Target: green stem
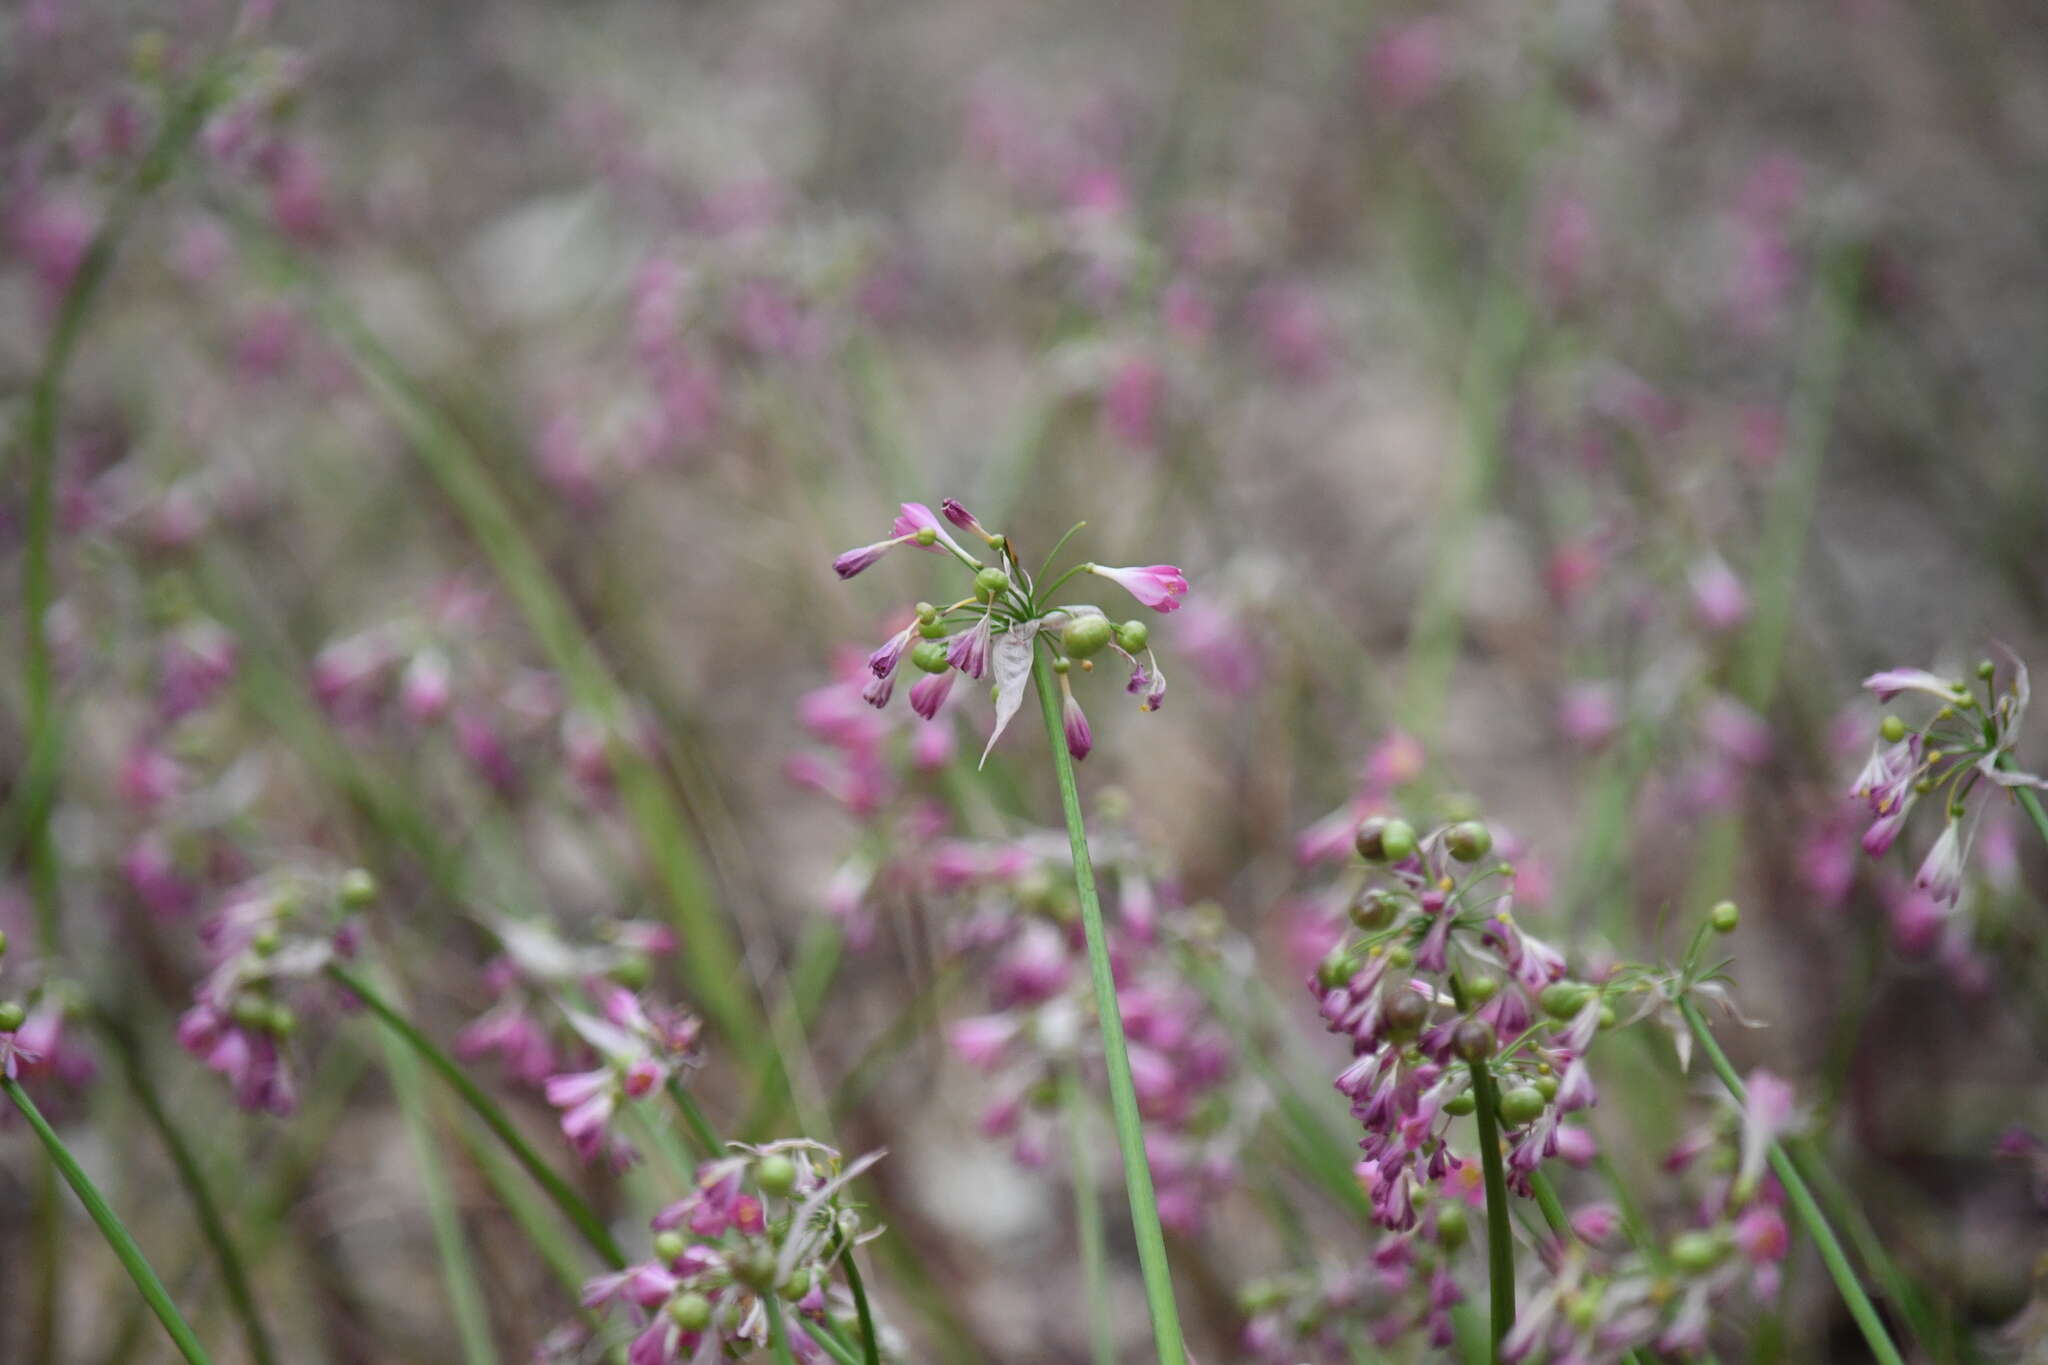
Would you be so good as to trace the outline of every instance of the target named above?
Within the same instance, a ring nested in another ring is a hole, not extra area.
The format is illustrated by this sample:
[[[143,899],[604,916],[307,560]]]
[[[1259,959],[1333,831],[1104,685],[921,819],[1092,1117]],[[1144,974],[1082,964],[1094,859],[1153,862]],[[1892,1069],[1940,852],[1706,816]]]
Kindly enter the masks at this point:
[[[1851,1315],[1880,1365],[1905,1365],[1901,1355],[1857,1277],[1830,1222],[1820,1208],[1801,1173],[1779,1142],[1770,1144],[1768,1159],[1812,1240]],[[1738,1103],[1747,1103],[1745,1087],[1690,999],[1679,1001],[1681,1013],[1718,1077]]]
[[[601,1220],[551,1167],[544,1162],[503,1112],[465,1072],[355,973],[337,964],[330,964],[326,973],[362,1001],[365,1006],[440,1076],[484,1123],[577,1228],[587,1242],[611,1268],[624,1268],[625,1256]]]
[[[1494,1362],[1498,1365],[1500,1344],[1512,1326],[1515,1314],[1514,1257],[1509,1205],[1501,1151],[1497,1114],[1498,1097],[1490,1070],[1484,1062],[1468,1063],[1472,1074],[1478,1138],[1486,1198],[1490,1328]]]
[[[2044,810],[2041,800],[2032,788],[2021,786],[2011,789],[2033,824],[2044,843],[2048,843],[2048,810]],[[2009,752],[2003,752],[1997,757],[1996,766],[2004,771],[2015,771],[2016,766]]]
[[[860,1360],[846,1347],[830,1334],[807,1319],[799,1317],[799,1324],[809,1338],[830,1356],[839,1365],[861,1365]]]
[[[795,1365],[779,1298],[772,1289],[761,1294],[760,1298],[765,1307],[770,1326],[772,1355],[778,1365]]]
[[[496,1355],[490,1331],[488,1314],[461,1215],[449,1182],[431,1112],[432,1107],[415,1058],[396,1035],[388,1032],[381,1040],[400,1115],[411,1142],[430,1229],[442,1269],[442,1279],[463,1359],[470,1365],[490,1365]]]
[[[1093,1175],[1087,1131],[1085,1098],[1078,1074],[1069,1074],[1062,1079],[1067,1121],[1077,1228],[1084,1277],[1088,1293],[1088,1318],[1092,1357],[1096,1365],[1115,1365],[1115,1344],[1108,1292],[1107,1253],[1101,1202]]]
[[[231,1306],[241,1323],[251,1359],[259,1365],[271,1365],[276,1358],[247,1276],[245,1265],[195,1153],[169,1114],[139,1053],[138,1045],[124,1022],[104,1018],[99,1021],[117,1057],[129,1087],[161,1141],[192,1206],[201,1232],[213,1253]]]
[[[1539,1169],[1529,1173],[1529,1183],[1546,1223],[1554,1234],[1561,1239],[1568,1239],[1574,1236],[1569,1220],[1555,1191],[1546,1174]]]
[[[1032,665],[1070,841],[1077,893],[1086,939],[1114,1121],[1122,1157],[1134,1232],[1158,1356],[1162,1365],[1185,1365],[1186,1356],[1161,1226],[1159,1221],[1102,916],[1071,757],[1065,744],[1058,693],[1049,664],[1042,655]]]
[[[861,1343],[865,1365],[880,1365],[880,1348],[879,1339],[865,1285],[856,1263],[854,1246],[848,1245],[839,1259],[846,1277],[849,1290],[853,1298],[862,1339]]]
[[[45,1147],[55,1168],[65,1178],[185,1360],[192,1365],[212,1365],[209,1356],[173,1303],[163,1285],[130,1234],[21,1086],[13,1079],[0,1079],[0,1088],[19,1109]]]
[[[672,1076],[666,1084],[667,1093],[680,1112],[701,1155],[708,1160],[718,1158],[725,1150],[723,1143],[694,1098],[678,1079]]]

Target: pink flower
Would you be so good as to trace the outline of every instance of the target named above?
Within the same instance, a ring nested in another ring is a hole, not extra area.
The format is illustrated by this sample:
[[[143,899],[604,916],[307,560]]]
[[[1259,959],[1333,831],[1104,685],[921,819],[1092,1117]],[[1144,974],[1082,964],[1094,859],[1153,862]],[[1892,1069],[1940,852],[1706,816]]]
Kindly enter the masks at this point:
[[[928,722],[933,720],[950,692],[958,672],[949,667],[944,672],[925,676],[910,688],[909,701],[914,712]]]
[[[1719,555],[1710,553],[1694,563],[1687,575],[1695,612],[1709,629],[1722,632],[1734,629],[1748,619],[1750,608],[1749,593],[1740,579]]]
[[[1117,583],[1143,605],[1163,613],[1177,610],[1188,590],[1188,582],[1179,569],[1171,565],[1113,568],[1090,564],[1087,571]]]
[[[1091,728],[1078,702],[1069,691],[1063,702],[1062,717],[1066,743],[1070,753],[1077,760],[1085,759],[1092,749],[1093,741]]]
[[[1873,693],[1880,702],[1888,702],[1905,691],[1918,691],[1934,697],[1945,704],[1955,701],[1957,693],[1963,689],[1956,683],[1925,670],[1912,668],[1898,668],[1871,674],[1863,680],[1862,686]]]

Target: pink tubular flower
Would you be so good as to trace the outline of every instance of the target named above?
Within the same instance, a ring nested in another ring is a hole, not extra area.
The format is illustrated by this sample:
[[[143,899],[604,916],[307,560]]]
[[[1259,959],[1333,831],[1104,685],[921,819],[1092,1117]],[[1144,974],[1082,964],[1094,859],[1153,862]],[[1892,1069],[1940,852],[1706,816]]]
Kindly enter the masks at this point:
[[[1170,565],[1159,565],[1112,568],[1090,564],[1087,571],[1115,582],[1142,604],[1162,613],[1177,610],[1188,590],[1188,581],[1177,567]]]
[[[955,668],[978,682],[987,675],[992,639],[991,614],[986,613],[974,626],[951,637],[948,647],[947,660]]]
[[[945,672],[925,676],[910,688],[909,699],[913,711],[927,722],[933,720],[950,692],[958,672],[949,667]]]
[[[1958,692],[1963,690],[1960,685],[1926,670],[1910,668],[1898,668],[1871,674],[1863,680],[1862,686],[1873,693],[1880,702],[1888,702],[1906,691],[1918,691],[1934,697],[1945,704],[1953,702]]]
[[[928,506],[921,503],[908,502],[901,504],[899,513],[892,527],[892,535],[899,539],[912,541],[928,551],[939,552],[940,542],[954,554],[964,559],[969,557],[959,544],[951,536]],[[922,534],[928,530],[932,536],[929,540]]]
[[[1914,886],[1943,907],[1954,908],[1962,892],[1964,866],[1967,858],[1969,840],[1961,834],[1961,821],[1950,819],[1924,859],[1914,878]]]
[[[941,509],[947,520],[960,529],[971,532],[992,546],[999,543],[1000,537],[990,532],[956,499],[947,498],[942,501]]]

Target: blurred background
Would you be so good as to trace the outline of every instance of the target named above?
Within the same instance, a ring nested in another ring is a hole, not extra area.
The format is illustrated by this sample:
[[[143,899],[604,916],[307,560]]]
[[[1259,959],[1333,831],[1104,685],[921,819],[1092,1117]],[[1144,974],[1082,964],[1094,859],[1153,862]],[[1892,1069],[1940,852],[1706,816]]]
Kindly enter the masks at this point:
[[[2048,639],[2048,21],[2025,2],[1666,3],[928,5],[806,0],[276,5],[17,0],[0,15],[0,402],[24,425],[64,304],[108,221],[123,235],[62,389],[48,633],[67,739],[49,818],[79,1009],[118,1009],[206,1163],[261,1206],[257,1285],[290,1361],[461,1359],[409,1132],[368,1032],[328,1010],[301,1029],[303,1105],[289,1122],[242,1114],[171,1036],[200,962],[193,927],[230,886],[293,859],[363,863],[385,884],[386,937],[422,1024],[446,1039],[486,1006],[490,915],[663,919],[679,844],[651,844],[610,789],[597,696],[648,752],[791,1069],[846,1151],[890,1150],[873,1177],[903,1269],[879,1287],[911,1359],[1053,1362],[1088,1358],[1064,1155],[1034,1162],[984,1128],[991,1083],[945,1049],[946,1021],[975,1012],[944,906],[864,878],[902,846],[913,795],[942,792],[1011,832],[1059,825],[1028,711],[977,778],[987,707],[956,696],[957,755],[940,772],[897,761],[879,796],[818,761],[817,692],[939,590],[934,560],[903,554],[843,585],[831,557],[885,535],[898,503],[957,497],[1035,562],[1076,521],[1075,556],[1186,570],[1187,608],[1151,624],[1171,699],[1150,716],[1094,680],[1083,797],[1271,991],[1264,1031],[1241,1037],[1238,1168],[1172,1243],[1197,1354],[1238,1360],[1241,1284],[1361,1247],[1327,1194],[1261,1190],[1290,1157],[1262,1133],[1257,1058],[1318,1081],[1345,1063],[1300,985],[1333,933],[1312,828],[1367,790],[1418,815],[1477,808],[1514,842],[1522,923],[1579,954],[1669,958],[1714,900],[1739,900],[1731,1052],[1794,1080],[1877,1234],[1992,1358],[2048,1359],[2024,1326],[2044,1214],[2016,1127],[2043,1123],[2043,849],[2003,805],[1985,814],[1962,907],[1933,911],[1909,884],[1933,824],[1869,860],[1849,791],[1880,715],[1857,682],[1892,664],[1967,670],[1999,643],[2040,665]],[[166,1360],[71,1204],[52,1212],[31,1138],[0,1131],[0,1360]],[[501,1359],[523,1359],[575,1306],[445,1114],[442,1168]],[[217,1299],[157,1146],[119,1085],[52,1093],[71,1139],[172,1280]],[[1777,1309],[1724,1360],[1868,1359],[1803,1247]],[[1609,1075],[1596,1130],[1651,1171],[1694,1080],[1632,1063]],[[222,96],[144,196],[129,193],[186,80],[222,50],[240,53]],[[0,465],[7,640],[23,639],[31,486],[23,448]],[[0,780],[29,789],[38,711],[10,647],[0,683]],[[1100,1150],[1121,1336],[1139,1358],[1145,1321],[1105,1124]],[[9,825],[0,928],[31,941],[31,852]],[[705,1103],[736,1117],[760,1096],[714,1035]],[[61,1265],[42,1265],[49,1217],[70,1221]]]

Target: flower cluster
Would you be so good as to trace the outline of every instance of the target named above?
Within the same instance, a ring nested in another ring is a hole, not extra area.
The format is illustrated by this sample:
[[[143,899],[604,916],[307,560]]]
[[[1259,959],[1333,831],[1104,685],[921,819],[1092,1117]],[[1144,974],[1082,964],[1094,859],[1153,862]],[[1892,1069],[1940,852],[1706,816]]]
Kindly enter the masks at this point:
[[[1890,850],[1919,798],[1940,793],[1946,816],[1945,827],[1920,864],[1913,885],[1944,911],[1953,911],[1962,894],[1965,867],[1978,822],[1971,815],[1971,795],[1984,783],[1988,789],[2048,788],[2048,780],[2018,769],[2011,758],[2031,695],[2026,664],[2011,656],[2011,671],[2005,691],[1997,690],[1998,666],[1987,658],[1976,668],[1981,700],[1969,683],[1913,668],[1894,669],[1871,675],[1862,684],[1883,703],[1910,692],[1933,698],[1938,704],[1931,717],[1916,730],[1895,714],[1885,716],[1869,758],[1853,784],[1851,796],[1867,804],[1872,820],[1862,839],[1863,849],[1874,858]]]
[[[694,1190],[653,1217],[653,1258],[588,1282],[582,1298],[587,1308],[624,1310],[634,1333],[625,1356],[631,1365],[655,1365],[753,1358],[779,1346],[800,1362],[830,1359],[811,1334],[859,1339],[852,1301],[834,1281],[839,1262],[881,1231],[867,1227],[858,1206],[847,1198],[848,1184],[883,1155],[879,1151],[845,1164],[836,1150],[799,1138],[756,1147],[733,1144],[729,1154],[700,1166]],[[772,1337],[777,1323],[787,1324],[782,1343]]]
[[[1688,1225],[1660,1245],[1643,1229],[1625,1229],[1620,1211],[1606,1202],[1585,1205],[1570,1218],[1571,1235],[1544,1244],[1545,1277],[1536,1282],[1502,1347],[1503,1361],[1569,1360],[1598,1365],[1621,1361],[1637,1350],[1690,1357],[1707,1350],[1709,1326],[1742,1294],[1761,1304],[1775,1299],[1789,1239],[1780,1190],[1763,1170],[1768,1147],[1798,1129],[1805,1120],[1789,1084],[1761,1070],[1748,1077],[1746,1105],[1730,1108],[1683,1139],[1664,1162],[1668,1173],[1697,1187],[1684,1202]]]
[[[92,1080],[96,1070],[92,1056],[73,1041],[66,1027],[72,1012],[72,991],[60,983],[42,982],[17,997],[11,992],[0,995],[0,1079],[23,1081],[49,1077],[72,1089],[82,1087]],[[0,930],[0,969],[7,965],[8,935]]]
[[[953,1049],[964,1061],[994,1078],[997,1093],[982,1117],[984,1134],[1008,1139],[1020,1163],[1042,1164],[1058,1117],[1062,1086],[1100,1076],[1092,1017],[1095,1008],[1065,837],[1047,833],[1001,842],[942,840],[931,857],[932,892],[943,900],[958,931],[953,948],[986,958],[982,979],[989,1011],[955,1021],[948,1032]],[[1180,1231],[1195,1232],[1218,1196],[1237,1181],[1238,1160],[1261,1114],[1242,1083],[1232,1043],[1191,976],[1192,958],[1222,973],[1239,966],[1215,916],[1182,904],[1171,878],[1161,878],[1142,844],[1112,821],[1092,840],[1104,891],[1112,963],[1161,1220]]]
[[[1568,979],[1562,954],[1520,928],[1512,914],[1515,869],[1492,859],[1494,835],[1478,820],[1447,824],[1421,836],[1404,820],[1375,816],[1357,826],[1355,848],[1380,875],[1362,879],[1351,901],[1350,918],[1362,936],[1336,945],[1310,980],[1326,1029],[1349,1038],[1355,1059],[1335,1080],[1366,1130],[1359,1173],[1381,1224],[1397,1232],[1416,1226],[1416,1196],[1446,1183],[1468,1190],[1477,1177],[1476,1161],[1452,1152],[1451,1121],[1476,1109],[1479,1074],[1499,1093],[1497,1113],[1510,1134],[1509,1179],[1526,1195],[1528,1176],[1550,1157],[1590,1158],[1590,1134],[1564,1120],[1597,1101],[1585,1055],[1597,1030],[1615,1018],[1601,987]]]
[[[944,519],[996,552],[997,564],[987,564],[967,551],[924,503],[904,503],[887,538],[843,552],[833,563],[840,578],[852,578],[896,548],[907,546],[954,557],[972,576],[972,592],[945,607],[919,602],[908,622],[870,655],[863,698],[878,709],[888,704],[905,658],[923,675],[910,689],[911,708],[928,722],[935,717],[961,673],[977,682],[993,677],[996,719],[983,760],[1021,705],[1036,660],[1035,641],[1043,639],[1051,649],[1062,696],[1062,721],[1067,747],[1075,758],[1084,758],[1093,746],[1092,730],[1070,684],[1072,667],[1092,672],[1094,656],[1109,649],[1131,667],[1125,691],[1139,697],[1142,710],[1156,710],[1164,700],[1167,682],[1149,645],[1149,626],[1135,618],[1115,625],[1099,607],[1083,604],[1051,606],[1047,599],[1077,573],[1088,572],[1117,584],[1146,606],[1163,613],[1178,609],[1189,588],[1186,578],[1172,565],[1111,568],[1091,563],[1075,566],[1043,588],[1022,565],[1009,538],[989,531],[956,500],[943,502]]]
[[[358,932],[352,917],[376,898],[376,885],[367,873],[357,869],[338,874],[293,871],[262,877],[237,889],[201,927],[200,940],[215,964],[196,988],[193,1004],[178,1021],[177,1036],[181,1046],[228,1082],[243,1108],[286,1117],[296,1108],[297,1091],[285,1049],[298,1027],[298,1014],[281,995],[287,989],[321,973],[331,962],[354,955]]]

